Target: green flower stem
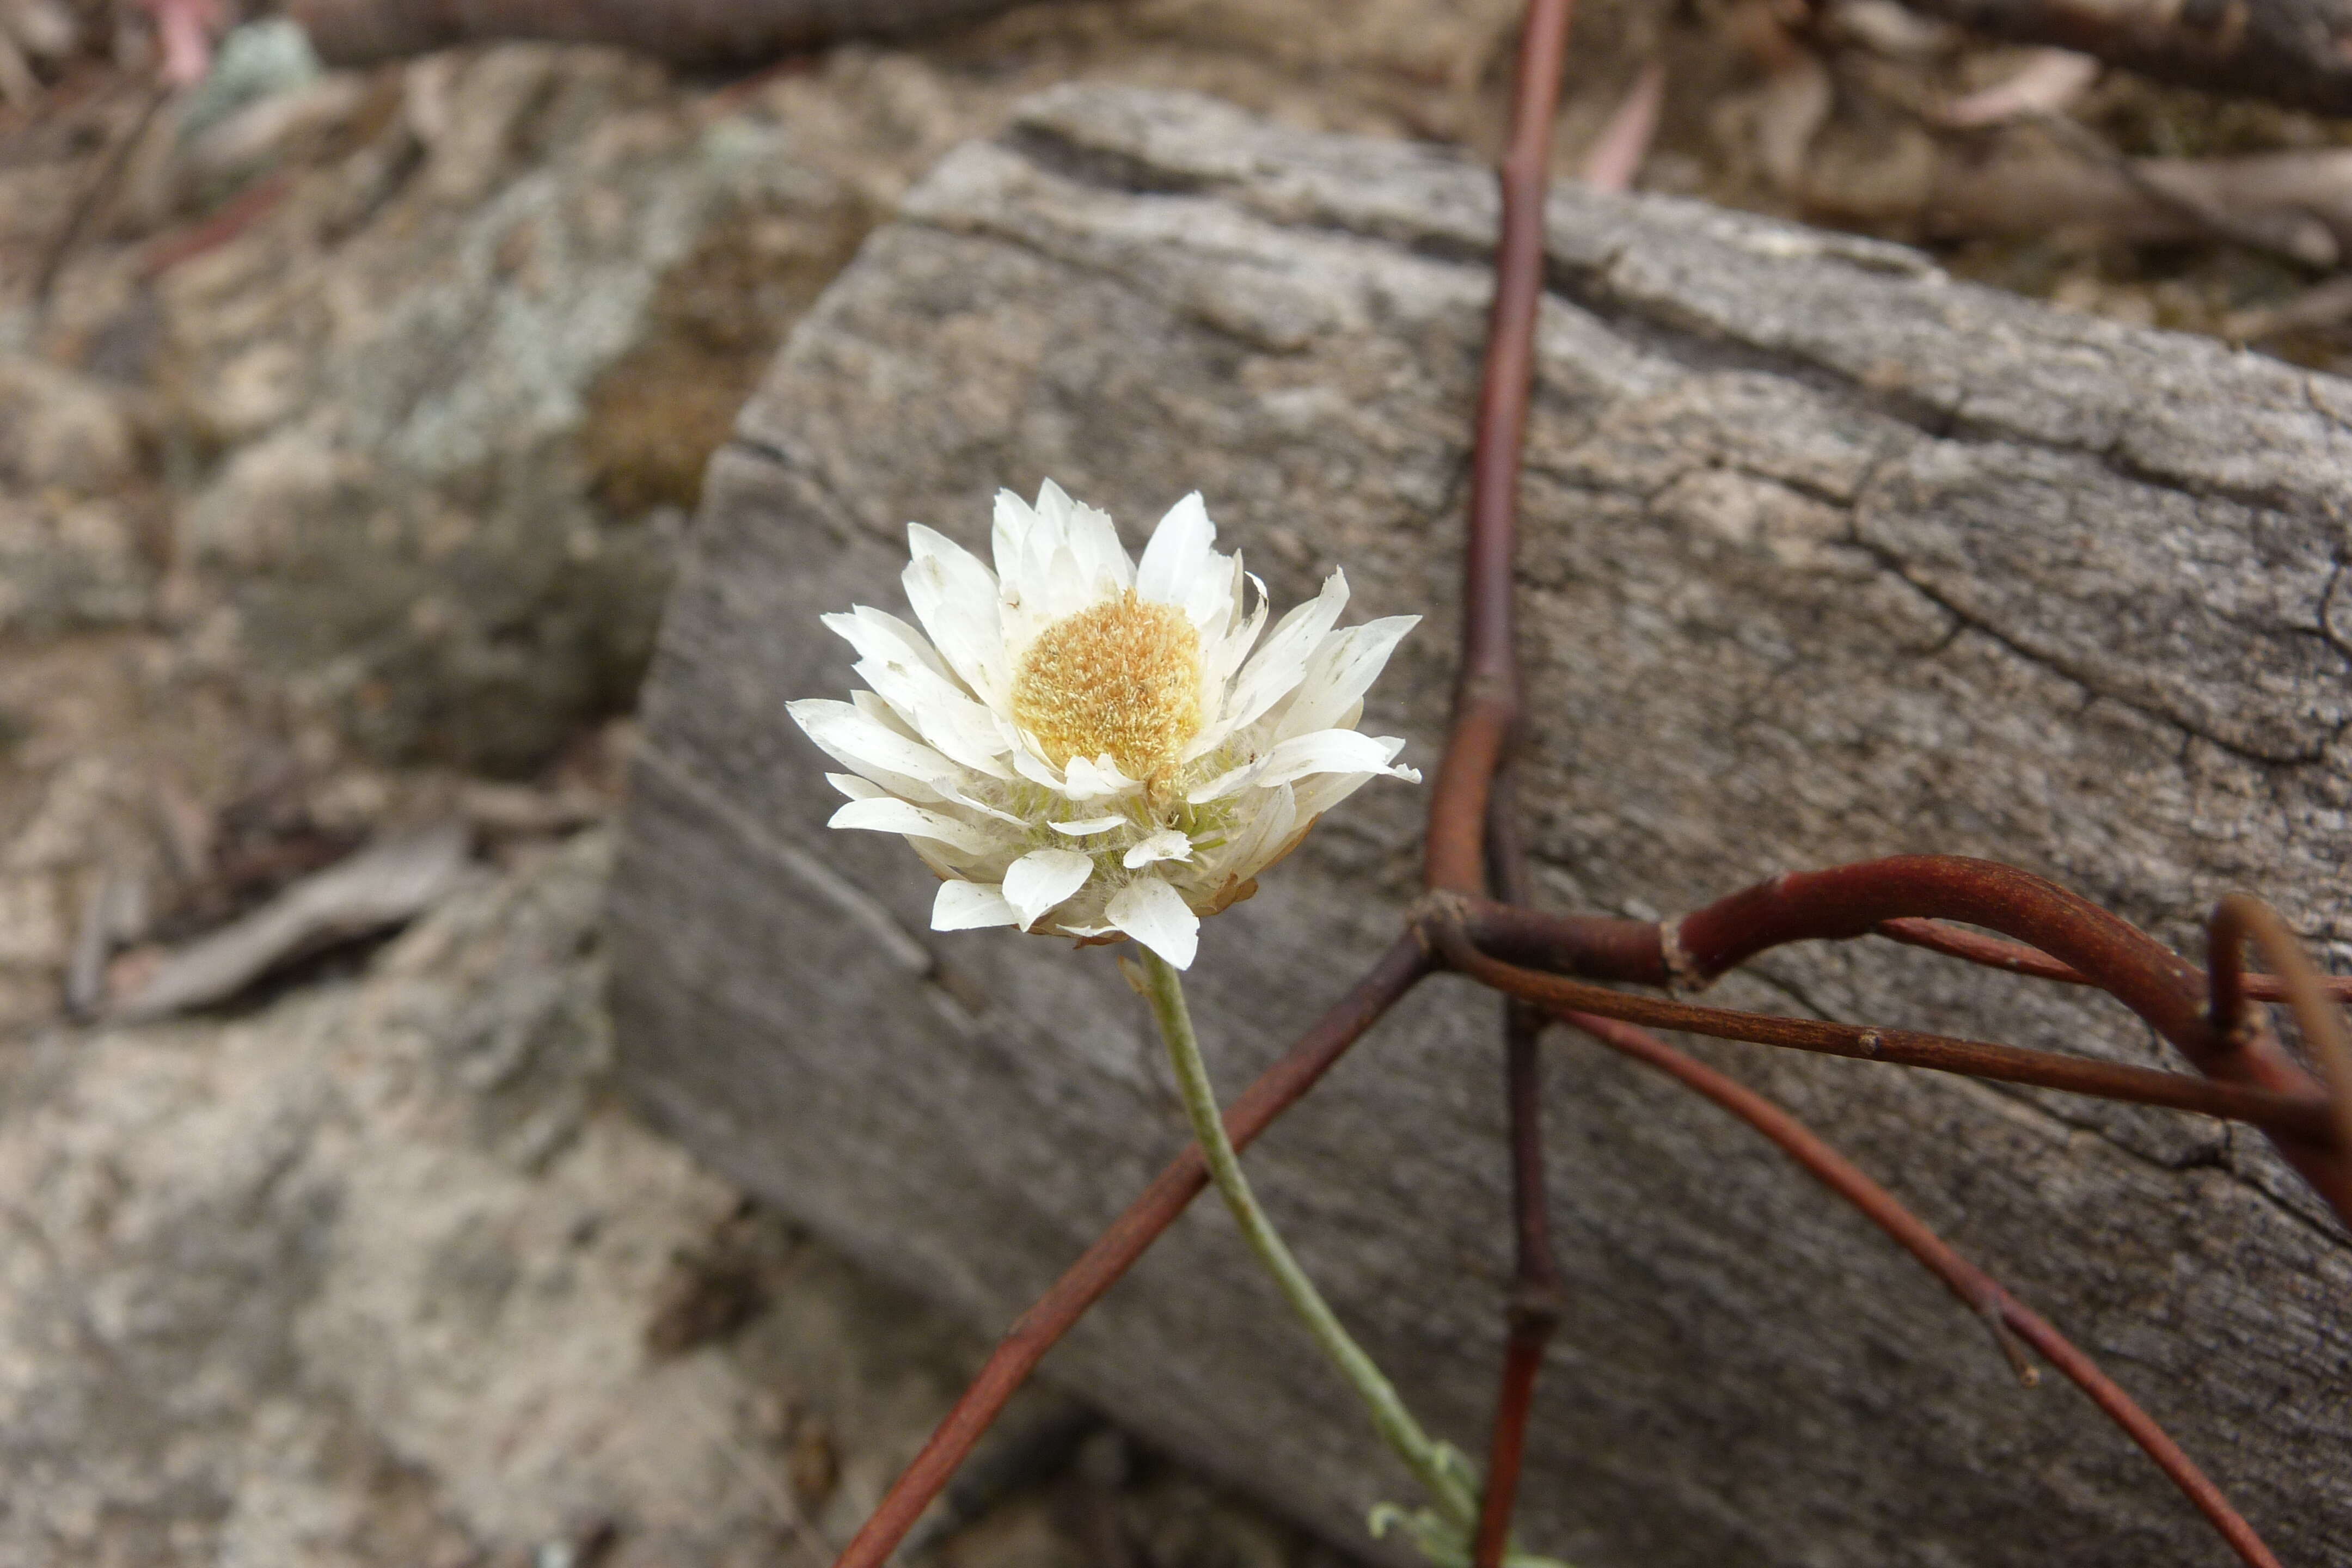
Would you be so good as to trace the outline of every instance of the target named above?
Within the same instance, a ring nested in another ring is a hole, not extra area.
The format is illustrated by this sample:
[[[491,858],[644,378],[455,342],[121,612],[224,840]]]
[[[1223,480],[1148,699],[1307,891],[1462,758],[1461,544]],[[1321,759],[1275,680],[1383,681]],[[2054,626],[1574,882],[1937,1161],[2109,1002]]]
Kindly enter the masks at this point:
[[[1390,1382],[1349,1334],[1309,1280],[1256,1200],[1225,1131],[1189,1015],[1179,973],[1147,948],[1140,953],[1150,1003],[1209,1173],[1248,1243],[1318,1344],[1365,1405],[1380,1435],[1419,1479],[1444,1516],[1465,1531],[1475,1525],[1479,1506],[1469,1484],[1406,1408]]]

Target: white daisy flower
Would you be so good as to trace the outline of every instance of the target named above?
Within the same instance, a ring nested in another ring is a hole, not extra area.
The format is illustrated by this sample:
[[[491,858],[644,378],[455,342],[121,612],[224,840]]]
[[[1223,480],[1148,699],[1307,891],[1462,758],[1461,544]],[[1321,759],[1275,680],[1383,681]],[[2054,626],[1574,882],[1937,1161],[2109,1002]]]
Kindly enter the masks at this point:
[[[922,631],[866,605],[823,618],[857,651],[856,673],[868,684],[847,702],[804,699],[787,710],[816,744],[850,772],[826,776],[848,799],[829,826],[900,833],[943,881],[931,922],[940,931],[1001,925],[1092,941],[1132,937],[1180,969],[1193,960],[1199,921],[1255,892],[1255,875],[1290,851],[1318,816],[1380,773],[1418,783],[1417,772],[1392,764],[1404,742],[1357,732],[1364,694],[1417,616],[1334,629],[1349,590],[1335,570],[1316,599],[1289,612],[1257,647],[1267,611],[1265,585],[1213,546],[1216,531],[1197,492],[1167,512],[1138,563],[1128,555],[1108,514],[1076,502],[1049,480],[1034,508],[1007,490],[995,499],[993,571],[935,531],[911,523],[905,589]]]

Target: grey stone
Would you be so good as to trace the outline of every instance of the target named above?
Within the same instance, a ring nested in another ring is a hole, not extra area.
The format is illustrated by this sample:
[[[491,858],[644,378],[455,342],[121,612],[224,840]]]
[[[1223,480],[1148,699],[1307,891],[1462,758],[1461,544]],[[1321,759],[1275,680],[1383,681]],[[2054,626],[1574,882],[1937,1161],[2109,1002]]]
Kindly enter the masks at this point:
[[[451,896],[353,981],[310,987],[243,1017],[68,1032],[0,1049],[0,1562],[206,1563],[229,1568],[399,1568],[546,1562],[559,1546],[593,1542],[606,1568],[721,1568],[826,1562],[918,1447],[978,1359],[975,1337],[742,1195],[615,1102],[599,923],[612,857],[609,831],[594,830]],[[1165,1467],[1097,1489],[1129,1532],[1181,1532],[1169,1564],[1303,1563],[1310,1544],[1255,1510]],[[1075,1563],[1082,1537],[1033,1493],[966,1510],[954,1563]],[[1011,1415],[1016,1432],[1085,1418],[1066,1394],[1037,1388]]]
[[[1360,616],[1424,612],[1366,721],[1434,761],[1452,675],[1464,484],[1496,211],[1491,174],[1444,151],[1281,131],[1202,99],[1071,88],[941,163],[800,325],[718,460],[656,657],[613,914],[622,1071],[640,1100],[704,1155],[876,1268],[993,1331],[1009,1323],[1185,1141],[1140,1008],[1105,957],[1010,935],[928,933],[930,879],[895,839],[826,831],[825,762],[782,718],[786,699],[845,691],[850,658],[815,617],[856,601],[898,609],[908,519],[982,544],[991,491],[1054,478],[1139,531],[1192,488],[1286,604],[1343,563]],[[1948,280],[1916,253],[1686,203],[1555,190],[1518,575],[1533,709],[1522,793],[1546,901],[1655,917],[1780,870],[1921,849],[1992,856],[2055,877],[2197,953],[2201,913],[2231,887],[2258,888],[2335,958],[2352,938],[2346,887],[2347,658],[2339,578],[2352,478],[2352,385],[2200,341],[2118,327]],[[2223,1550],[2158,1473],[2063,1382],[2023,1393],[1967,1311],[1743,1128],[1588,1044],[1563,1037],[1549,1053],[1548,1140],[1569,1304],[1534,1426],[1522,1541],[1583,1563],[2206,1563]],[[2295,1563],[2352,1563],[2352,1247],[2256,1139],[2224,1126],[1874,1066],[1703,1045],[1700,1053],[1782,1099],[2106,1363]],[[1491,1401],[1509,1257],[1495,1002],[1445,980],[1416,994],[1249,1157],[1307,1265],[1426,1419],[1475,1451]],[[1408,1490],[1211,1205],[1201,1205],[1091,1314],[1048,1364],[1124,1420],[1351,1543],[1370,1503]],[[1192,992],[1220,1087],[1234,1093],[1388,941],[1416,889],[1423,794],[1383,783],[1328,818],[1252,901],[1207,924]],[[2163,1062],[2168,1055],[2116,1007],[1877,943],[1787,950],[1718,987],[1720,1000]]]
[[[66,630],[137,622],[149,609],[154,571],[142,545],[147,498],[137,490],[139,431],[121,390],[28,356],[0,352],[0,634],[51,636]]]
[[[647,655],[682,512],[675,497],[631,479],[642,447],[660,439],[693,447],[698,390],[689,385],[660,430],[610,437],[615,401],[638,426],[659,418],[629,402],[634,384],[730,374],[724,353],[697,360],[691,310],[682,327],[665,280],[693,289],[713,268],[755,268],[765,226],[830,236],[843,197],[830,180],[803,167],[780,128],[739,119],[703,123],[654,67],[604,51],[521,45],[419,61],[398,82],[394,106],[331,77],[324,110],[373,136],[233,242],[176,268],[163,284],[187,425],[226,450],[181,518],[182,555],[236,605],[250,665],[381,758],[441,760],[508,774],[538,767],[586,721],[626,706]],[[756,310],[772,300],[737,299],[722,284],[701,310]],[[782,319],[741,328],[763,349]]]

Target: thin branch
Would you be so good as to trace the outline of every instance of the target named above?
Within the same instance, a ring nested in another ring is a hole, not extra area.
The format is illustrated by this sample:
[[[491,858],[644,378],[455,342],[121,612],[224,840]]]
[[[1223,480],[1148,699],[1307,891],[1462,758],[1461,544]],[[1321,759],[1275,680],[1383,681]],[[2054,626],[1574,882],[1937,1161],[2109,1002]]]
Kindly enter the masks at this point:
[[[1679,919],[1664,933],[1670,963],[1689,983],[1702,983],[1769,947],[1791,941],[1859,936],[1887,921],[1915,916],[1960,920],[2021,941],[2084,974],[2132,1009],[2206,1074],[2227,1084],[2300,1100],[2318,1099],[2323,1087],[2272,1037],[2241,1043],[2215,1031],[2206,1015],[2207,978],[2185,960],[2122,919],[2044,879],[1995,862],[1959,857],[1914,856],[1774,878]],[[2263,1123],[2280,1152],[2347,1223],[2352,1223],[2352,1148],[2312,1142]]]
[[[1552,1254],[1552,1217],[1543,1166],[1543,1011],[1521,1001],[1503,1003],[1503,1093],[1510,1118],[1510,1216],[1512,1220],[1512,1274],[1500,1375],[1486,1446],[1486,1483],[1469,1560],[1474,1568],[1498,1568],[1510,1549],[1510,1517],[1519,1496],[1519,1470],[1527,1458],[1527,1421],[1536,1406],[1536,1379],[1543,1371],[1543,1354],[1560,1321],[1559,1261]],[[1520,843],[1511,768],[1496,778],[1486,826],[1486,848],[1496,886],[1515,900],[1528,896],[1527,853]]]
[[[2335,1001],[2323,990],[2321,976],[2292,931],[2271,907],[2245,894],[2233,894],[2222,899],[2210,921],[2209,937],[2210,1021],[2217,1035],[2251,1043],[2257,1037],[2251,1026],[2242,952],[2250,939],[2284,986],[2307,1049],[2318,1059],[2333,1107],[2337,1149],[2352,1152],[2352,1042],[2347,1042],[2343,1019]]]
[[[1559,914],[1480,898],[1452,898],[1448,913],[1480,951],[1488,956],[1526,968],[1666,989],[1676,981],[1667,963],[1662,929],[1656,922],[1606,916]]]
[[[1987,947],[1983,939],[1946,927],[1895,926],[1897,935],[1961,956],[2048,973],[2044,960],[2118,998],[2218,1083],[2273,1097],[2267,1101],[2200,1098],[2177,1076],[1891,1030],[1843,1030],[1843,1042],[1825,1034],[1800,1040],[1773,1020],[1784,1038],[1742,1029],[1728,1037],[1892,1060],[1894,1050],[1922,1043],[1945,1059],[1908,1058],[1920,1065],[2250,1120],[2273,1135],[2279,1152],[2347,1223],[2352,1223],[2352,1147],[2337,1143],[2332,1120],[2316,1142],[2292,1131],[2325,1096],[2324,1087],[2267,1035],[2241,1043],[2215,1030],[2206,1013],[2207,979],[2186,960],[2119,917],[2041,877],[1995,862],[1961,857],[1914,856],[1775,877],[1660,926],[1604,917],[1562,917],[1449,895],[1444,917],[1488,958],[1590,978],[1696,988],[1767,950],[1796,942],[1888,934],[1889,922],[1958,920],[2015,938],[2026,947]],[[1634,1003],[1592,986],[1587,994],[1618,1000],[1565,1004],[1663,1026],[1724,1034],[1722,1025],[1686,1025],[1624,1010]],[[2004,1058],[2011,1070],[2042,1064],[2060,1079],[1999,1069]],[[2253,1110],[2217,1110],[2228,1102]]]
[[[2090,977],[2030,946],[1929,919],[1901,919],[1881,922],[1874,933],[1898,942],[2029,977],[2084,987],[2097,984]],[[2277,976],[2254,973],[2241,973],[2243,994],[2255,1001],[2284,1001],[2291,998],[2288,984]],[[2352,1002],[2352,977],[2320,973],[2315,977],[2322,993],[2338,1003]]]
[[[880,1568],[1045,1353],[1164,1232],[1207,1184],[1207,1173],[1199,1147],[1192,1143],[1180,1154],[1005,1335],[981,1371],[836,1561],[835,1568]],[[1410,933],[1397,940],[1363,978],[1238,1098],[1223,1115],[1224,1126],[1236,1149],[1245,1147],[1319,1079],[1374,1022],[1431,971],[1427,953]]]
[[[2188,962],[2119,917],[2043,878],[1997,862],[1961,857],[1912,855],[1784,876],[1748,887],[1669,923],[1670,947],[1682,955],[1685,983],[1700,985],[1768,949],[1801,940],[1859,937],[1889,920],[1922,916],[1960,920],[2021,941],[2089,976],[2192,1056],[2210,1054],[2210,1039],[2203,1017],[2203,979]]]
[[[2016,1300],[1995,1279],[1945,1242],[1899,1201],[1780,1105],[1636,1026],[1610,1018],[1562,1010],[1558,1016],[1608,1046],[1658,1068],[1754,1127],[1909,1252],[1990,1326],[1999,1347],[2029,1386],[2036,1379],[2017,1343],[2021,1337],[2086,1393],[2157,1464],[2219,1531],[2243,1561],[2256,1568],[2280,1568],[2275,1558],[2251,1526],[2152,1417],[2049,1323]]]
[[[1526,1003],[1511,1000],[1504,1007],[1504,1036],[1515,1241],[1514,1279],[1507,1309],[1507,1340],[1490,1433],[1485,1489],[1472,1556],[1474,1568],[1498,1568],[1508,1552],[1511,1523],[1524,1460],[1526,1434],[1546,1349],[1565,1309],[1559,1269],[1551,1241],[1542,1130],[1540,1043],[1548,1016]],[[1516,811],[1515,770],[1507,768],[1497,778],[1490,802],[1487,840],[1491,872],[1496,889],[1517,902],[1531,896],[1531,887]]]
[[[1534,338],[1541,300],[1549,162],[1573,0],[1528,0],[1518,52],[1509,142],[1497,172],[1502,222],[1472,461],[1462,655],[1452,735],[1433,795],[1425,866],[1427,885],[1472,894],[1485,891],[1484,868],[1507,900],[1523,904],[1530,893],[1507,768],[1521,710],[1521,676],[1513,618],[1517,491],[1535,361]],[[1549,1243],[1540,1120],[1540,1013],[1513,1002],[1505,1007],[1506,1092],[1509,1110],[1517,1248],[1507,1339],[1472,1553],[1473,1568],[1499,1568],[1507,1552],[1536,1379],[1560,1311],[1558,1271]]]
[[[2011,1327],[2036,1351],[2074,1383],[2159,1466],[2246,1563],[2256,1568],[2281,1568],[2277,1559],[2220,1491],[2131,1396],[2039,1314],[2012,1300],[2005,1316]]]
[[[1937,919],[1911,918],[1881,921],[1874,933],[1895,942],[2024,976],[2075,985],[2095,985],[2090,977],[2029,945],[1960,928]]]
[[[2062,1054],[1912,1031],[1720,1009],[1611,989],[1597,984],[1529,971],[1496,962],[1477,951],[1460,926],[1441,913],[1424,920],[1423,928],[1451,967],[1496,989],[1528,1001],[1717,1037],[1915,1067],[2244,1121],[2278,1133],[2315,1152],[2334,1152],[2334,1123],[2328,1101],[2319,1095],[2285,1095],[2235,1083]]]
[[[1523,966],[1601,979],[1665,987],[1676,979],[1667,968],[1660,927],[1652,922],[1609,916],[1563,915],[1486,900],[1466,899],[1461,904],[1465,929],[1483,952]],[[2032,946],[1931,918],[1907,917],[1879,921],[1870,932],[1886,940],[2025,977],[2079,986],[2099,987],[2097,980]],[[2286,983],[2275,975],[2247,972],[2242,977],[2246,997],[2273,1003],[2290,999]],[[2316,979],[2323,993],[2340,1003],[2352,1003],[2352,976],[2321,973]]]
[[[1570,0],[1530,0],[1520,59],[1511,142],[1500,164],[1501,226],[1495,259],[1496,279],[1473,452],[1465,570],[1463,647],[1450,736],[1432,793],[1425,863],[1425,885],[1466,893],[1483,892],[1483,837],[1492,781],[1507,750],[1522,708],[1513,604],[1517,489],[1535,360],[1535,327],[1542,299],[1547,168],[1570,7]]]

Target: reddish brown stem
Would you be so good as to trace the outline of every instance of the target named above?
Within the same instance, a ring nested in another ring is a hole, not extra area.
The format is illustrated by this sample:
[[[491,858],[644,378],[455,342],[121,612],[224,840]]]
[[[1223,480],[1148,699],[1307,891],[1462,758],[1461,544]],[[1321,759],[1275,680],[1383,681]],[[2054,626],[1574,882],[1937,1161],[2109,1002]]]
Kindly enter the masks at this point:
[[[1562,915],[1481,900],[1466,900],[1463,904],[1465,927],[1482,952],[1518,965],[1663,987],[1670,984],[1658,926],[1647,921],[1606,916]],[[2097,987],[2095,979],[2029,945],[1929,918],[1900,918],[1878,922],[1873,934],[1906,945],[2029,978],[2085,987]],[[2241,971],[2244,995],[2266,1003],[2289,1000],[2288,986],[2275,975]],[[2337,1003],[2352,1003],[2352,976],[2319,974],[2320,990]]]
[[[2017,1364],[2014,1335],[2024,1340],[2074,1383],[2143,1449],[2211,1523],[2244,1562],[2257,1568],[2278,1568],[2277,1561],[2252,1527],[2161,1426],[2047,1321],[2017,1300],[1995,1279],[1945,1242],[1896,1199],[1780,1105],[1629,1023],[1563,1010],[1558,1016],[1612,1048],[1654,1066],[1748,1123],[1903,1247],[1992,1327],[2000,1348]]]
[[[1529,0],[1518,53],[1509,142],[1498,171],[1501,218],[1483,385],[1473,453],[1462,659],[1454,736],[1433,795],[1426,865],[1428,886],[1483,893],[1482,858],[1505,898],[1524,904],[1530,893],[1506,766],[1516,738],[1521,680],[1512,620],[1517,488],[1534,363],[1534,333],[1541,299],[1549,159],[1573,0]],[[1535,1384],[1559,1312],[1557,1267],[1550,1248],[1540,1120],[1538,1012],[1515,1002],[1506,1007],[1505,1035],[1517,1248],[1506,1353],[1490,1439],[1486,1477],[1472,1552],[1473,1568],[1499,1568],[1507,1549]]]
[[[1498,1568],[1507,1552],[1537,1381],[1563,1307],[1559,1270],[1551,1242],[1541,1119],[1540,1039],[1548,1018],[1541,1010],[1515,1000],[1505,1003],[1504,1033],[1515,1242],[1514,1282],[1507,1309],[1507,1337],[1490,1436],[1480,1515],[1473,1542],[1473,1568]],[[1497,776],[1490,801],[1487,843],[1491,876],[1496,888],[1516,902],[1527,900],[1532,890],[1516,814],[1515,770],[1507,767]]]
[[[2206,978],[2179,956],[2114,914],[2037,876],[1997,863],[1963,857],[1905,857],[1772,879],[1684,917],[1669,928],[1669,955],[1692,983],[1702,983],[1772,945],[1809,937],[1855,937],[1889,920],[1923,916],[1963,921],[2021,941],[2083,973],[2132,1009],[2206,1074],[2227,1084],[2305,1099],[2321,1090],[2316,1081],[2270,1037],[2240,1043],[2213,1029],[2206,1016]],[[2348,1223],[2352,1223],[2352,1148],[2329,1150],[2292,1135],[2273,1139],[2280,1152]]]
[[[839,1557],[835,1568],[880,1568],[1044,1355],[1176,1219],[1207,1184],[1206,1171],[1197,1146],[1187,1147],[1003,1337],[982,1370]],[[1237,1150],[1246,1146],[1318,1080],[1362,1034],[1430,971],[1429,960],[1419,942],[1410,933],[1395,942],[1369,973],[1249,1087],[1224,1113],[1225,1127]]]
[[[1514,1303],[1489,1443],[1486,1475],[1473,1552],[1474,1568],[1499,1568],[1509,1547],[1511,1523],[1524,1463],[1527,1429],[1532,1414],[1535,1390],[1550,1335],[1558,1321],[1555,1314],[1529,1327]]]
[[[2096,985],[2092,978],[2030,946],[1927,919],[1900,919],[1881,922],[1875,934],[1899,942],[2032,978],[2083,986]],[[2275,975],[2244,971],[2241,963],[2236,977],[2246,999],[2269,1002],[2291,1000],[2290,986]],[[2321,994],[2339,1004],[2352,1001],[2352,977],[2320,973],[2314,977]],[[2209,1000],[2209,1016],[2218,1011]]]
[[[2292,1095],[2117,1063],[1926,1033],[1719,1009],[1610,989],[1595,984],[1528,971],[1496,962],[1477,952],[1459,927],[1441,916],[1423,925],[1451,967],[1499,991],[1551,1008],[1565,1008],[1717,1037],[1938,1070],[2244,1121],[2282,1135],[2315,1152],[2333,1153],[2332,1110],[2324,1096]]]
[[[1964,921],[2019,940],[2094,978],[2195,1059],[2213,1054],[2203,1016],[2202,979],[2186,961],[2109,911],[2039,877],[2000,863],[1960,857],[1913,856],[1781,876],[1738,892],[1670,923],[1670,937],[1687,984],[1704,984],[1769,948],[1804,939],[1859,937],[1889,920],[1925,916]]]
[[[1874,932],[1891,941],[2028,977],[2076,985],[2094,985],[2090,977],[2026,944],[1957,927],[1937,920],[1911,918],[1881,921]]]
[[[1529,0],[1520,54],[1510,143],[1500,164],[1501,226],[1472,462],[1465,577],[1463,656],[1457,679],[1452,731],[1432,795],[1425,862],[1427,886],[1467,893],[1484,892],[1482,834],[1492,780],[1507,748],[1521,709],[1513,601],[1517,489],[1535,358],[1535,326],[1542,298],[1547,166],[1565,50],[1570,0]]]
[[[2131,1436],[2213,1524],[2244,1562],[2257,1568],[2281,1568],[2277,1559],[2226,1499],[2136,1401],[2039,1314],[2011,1300],[2004,1317],[2015,1332],[2083,1390],[2105,1415]]]
[[[2333,1107],[2336,1146],[2352,1164],[2352,1042],[2347,1039],[2342,1016],[2298,939],[2273,910],[2248,895],[2233,894],[2221,900],[2209,927],[2209,1025],[2218,1037],[2253,1047],[2264,1041],[2248,1013],[2248,977],[2242,967],[2242,951],[2249,940],[2256,945],[2286,992],[2306,1047],[2319,1061]]]
[[[1465,930],[1493,928],[1515,958],[1566,973],[1647,983],[1661,967],[1676,984],[1701,985],[1769,948],[1800,941],[1852,939],[1900,921],[1959,920],[2012,937],[2121,1000],[2210,1077],[2229,1086],[2300,1101],[2318,1100],[2323,1087],[2268,1036],[2240,1043],[2214,1030],[2206,1014],[2207,979],[2183,959],[2123,920],[2045,879],[2011,867],[1968,858],[1926,856],[1899,858],[1773,878],[1664,925],[1655,957],[1645,951],[1635,922],[1590,918],[1571,921],[1465,900],[1458,903]],[[2318,1144],[2270,1119],[2254,1115],[2284,1156],[2347,1223],[2352,1223],[2352,1149],[2337,1149],[2331,1130]],[[2144,1096],[2099,1086],[2095,1070],[2084,1067],[2068,1082],[2021,1076],[2014,1079],[2125,1099]],[[2205,1110],[2152,1076],[2136,1080],[2166,1094],[2148,1102]],[[1946,931],[1937,944],[1982,958],[1985,950]],[[1954,1061],[1920,1061],[1989,1077],[2013,1077]],[[1821,1043],[1804,1046],[1856,1055],[1849,1030],[1847,1047]],[[1897,1041],[1896,1031],[1871,1031],[1885,1045]],[[2024,1052],[2047,1063],[2078,1059]],[[1597,1003],[1588,1010],[1636,1016]]]
[[[1480,898],[1458,898],[1452,902],[1451,916],[1482,953],[1521,967],[1568,973],[1589,979],[1616,981],[1664,988],[1672,984],[1659,927],[1654,922],[1604,916],[1560,915]]]

